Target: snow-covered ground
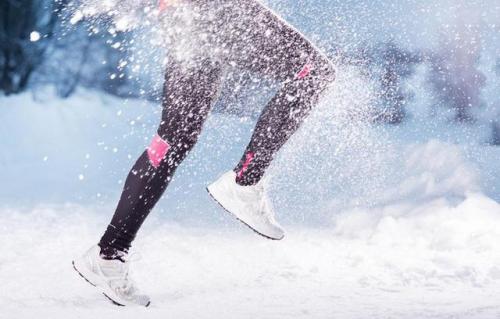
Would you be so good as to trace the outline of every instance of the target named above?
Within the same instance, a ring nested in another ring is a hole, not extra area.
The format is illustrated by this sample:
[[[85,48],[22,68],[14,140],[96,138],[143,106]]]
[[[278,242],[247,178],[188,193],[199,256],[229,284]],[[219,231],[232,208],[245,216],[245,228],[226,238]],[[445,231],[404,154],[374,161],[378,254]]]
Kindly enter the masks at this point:
[[[143,291],[151,295],[153,302],[149,309],[114,307],[78,277],[71,267],[71,260],[97,241],[110,218],[128,169],[154,133],[160,110],[153,104],[131,100],[125,101],[88,91],[80,91],[68,100],[59,100],[48,94],[37,95],[35,100],[28,94],[0,99],[0,178],[0,283],[0,318],[291,318],[498,318],[500,314],[500,199],[500,149],[486,144],[488,130],[482,125],[458,126],[422,109],[423,102],[414,104],[410,121],[398,127],[371,126],[363,122],[363,108],[370,103],[370,89],[355,73],[341,71],[337,87],[280,154],[270,171],[272,195],[280,218],[287,229],[287,238],[281,242],[273,242],[257,237],[220,210],[205,193],[204,186],[235,163],[248,140],[253,121],[215,113],[208,122],[199,144],[179,171],[166,194],[139,234],[135,248],[143,257],[133,263],[133,272]]]
[[[3,250],[0,262],[2,288],[0,292],[1,318],[110,318],[420,318],[497,318],[500,311],[498,298],[500,275],[498,244],[500,237],[499,204],[478,195],[474,195],[458,205],[439,200],[401,215],[407,207],[392,207],[383,212],[387,216],[368,220],[362,211],[341,219],[333,229],[289,227],[287,240],[277,243],[258,238],[244,228],[232,223],[230,229],[192,227],[156,220],[147,225],[136,245],[143,258],[133,264],[135,278],[154,300],[149,309],[118,308],[110,304],[72,270],[70,261],[98,237],[107,219],[98,208],[72,206],[60,207],[41,207],[26,212],[3,210],[1,220],[1,239]]]

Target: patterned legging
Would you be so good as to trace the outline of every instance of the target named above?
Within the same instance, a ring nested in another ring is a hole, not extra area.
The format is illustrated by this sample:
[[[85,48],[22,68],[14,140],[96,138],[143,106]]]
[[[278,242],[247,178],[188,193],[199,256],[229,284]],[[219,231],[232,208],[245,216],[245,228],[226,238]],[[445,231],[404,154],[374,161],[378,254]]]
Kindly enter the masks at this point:
[[[188,12],[189,22],[177,32],[166,33],[167,41],[170,46],[162,103],[163,115],[156,136],[150,146],[139,158],[128,175],[122,195],[112,220],[100,242],[103,254],[111,258],[119,251],[127,252],[141,225],[162,195],[177,168],[195,144],[210,110],[217,98],[224,70],[230,67],[248,71],[272,78],[281,83],[281,88],[264,109],[258,120],[252,137],[240,161],[233,170],[237,173],[236,182],[242,185],[253,185],[259,182],[275,155],[300,125],[327,86],[334,80],[335,74],[334,68],[328,59],[300,33],[257,0],[216,0],[208,1],[192,0],[183,6],[164,9],[165,19],[174,25],[182,25]]]

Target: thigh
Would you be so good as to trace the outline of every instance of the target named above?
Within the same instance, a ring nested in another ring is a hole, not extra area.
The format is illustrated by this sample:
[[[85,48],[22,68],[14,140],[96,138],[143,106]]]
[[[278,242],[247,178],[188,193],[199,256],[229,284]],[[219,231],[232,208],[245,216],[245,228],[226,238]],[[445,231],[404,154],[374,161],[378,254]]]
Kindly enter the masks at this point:
[[[304,36],[258,0],[236,0],[231,2],[232,6],[226,10],[224,19],[226,24],[222,32],[229,48],[227,60],[235,63],[239,67],[255,72],[271,76],[280,80],[285,80],[295,77],[307,64],[326,63],[327,58]]]
[[[187,64],[171,59],[166,69],[165,80],[162,102],[163,107],[162,118],[158,131],[159,135],[175,148],[179,144],[193,144],[196,140],[205,120],[217,98],[221,80],[221,70],[219,63],[206,59],[201,59],[192,63]]]

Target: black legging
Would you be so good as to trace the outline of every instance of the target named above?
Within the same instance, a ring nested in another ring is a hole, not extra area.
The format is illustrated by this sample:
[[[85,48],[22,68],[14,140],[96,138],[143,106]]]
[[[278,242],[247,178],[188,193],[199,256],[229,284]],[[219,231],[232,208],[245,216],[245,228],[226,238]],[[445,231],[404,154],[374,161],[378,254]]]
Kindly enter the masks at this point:
[[[182,25],[186,12],[194,13],[189,15],[190,23],[177,34],[175,30],[165,35],[170,51],[162,102],[163,108],[162,120],[157,131],[158,135],[148,150],[141,155],[129,174],[117,208],[112,220],[100,242],[103,254],[111,258],[119,251],[127,251],[143,222],[162,195],[177,168],[195,144],[205,121],[217,97],[224,68],[233,68],[248,71],[270,77],[282,83],[282,87],[267,105],[258,119],[254,133],[240,161],[234,169],[237,174],[237,182],[241,185],[253,185],[259,182],[277,152],[297,129],[318,99],[321,93],[334,78],[334,68],[327,58],[302,35],[257,0],[216,0],[208,1],[192,0],[181,7],[166,9],[165,18],[168,22]]]

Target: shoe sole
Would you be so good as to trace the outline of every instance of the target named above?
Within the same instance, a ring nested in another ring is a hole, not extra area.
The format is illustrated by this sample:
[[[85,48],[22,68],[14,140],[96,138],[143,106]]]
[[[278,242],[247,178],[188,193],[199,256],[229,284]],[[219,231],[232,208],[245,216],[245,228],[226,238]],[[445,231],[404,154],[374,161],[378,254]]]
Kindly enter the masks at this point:
[[[88,283],[94,287],[100,289],[100,287],[93,283],[80,272],[77,268],[74,261],[72,261],[73,268],[81,278],[82,278]],[[123,307],[127,306],[126,305],[118,303],[109,296],[106,293],[102,292],[103,295],[113,304],[117,306]],[[144,306],[147,307],[149,306],[151,302],[149,302]]]
[[[228,213],[233,217],[253,231],[255,233],[267,239],[275,241],[279,241],[283,239],[285,237],[284,236],[280,238],[274,238],[264,234],[260,232],[234,214],[220,203],[217,199],[213,196],[208,187],[205,188],[207,192],[210,196],[221,208]]]

